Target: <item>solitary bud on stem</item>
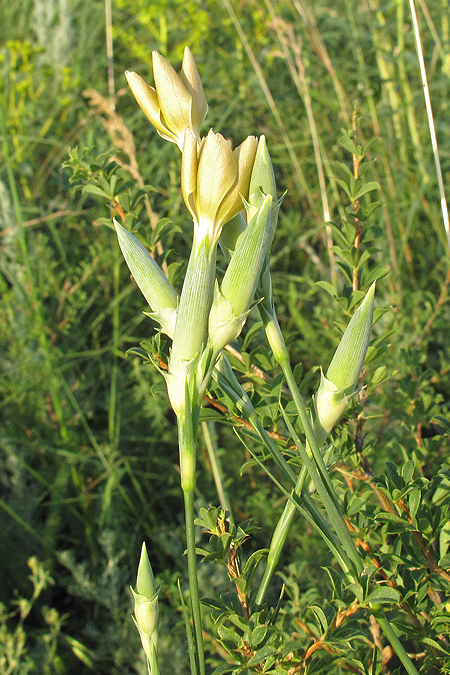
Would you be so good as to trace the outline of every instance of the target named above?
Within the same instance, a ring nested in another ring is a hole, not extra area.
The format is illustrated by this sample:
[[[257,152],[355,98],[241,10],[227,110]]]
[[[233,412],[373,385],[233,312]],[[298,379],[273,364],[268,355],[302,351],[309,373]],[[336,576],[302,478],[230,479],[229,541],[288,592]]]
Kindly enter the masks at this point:
[[[147,553],[145,544],[143,542],[137,576],[136,587],[136,591],[131,589],[134,600],[134,621],[140,635],[143,648],[149,662],[151,675],[157,675],[159,671],[157,663],[157,636],[158,614],[158,594],[159,590],[156,586],[150,562]]]
[[[175,312],[177,305],[177,295],[170,283],[153,258],[137,239],[114,219],[115,226],[121,251],[133,277],[155,316],[154,317],[161,325],[163,332],[172,337]]]
[[[271,237],[271,221],[272,197],[268,194],[264,199],[259,209],[238,239],[219,291],[217,287],[209,318],[209,330],[210,342],[217,353],[240,334],[255,294]]]
[[[267,147],[265,136],[260,136],[251,177],[249,189],[249,203],[257,210],[261,205],[265,195],[271,195],[275,204],[277,199],[275,177],[272,162]]]
[[[364,362],[370,339],[373,319],[373,312],[375,283],[373,283],[360,306],[353,315],[343,335],[325,376],[322,373],[321,382],[316,397],[316,410],[320,427],[317,431],[318,441],[323,442],[345,410],[350,400],[351,395],[357,384]]]

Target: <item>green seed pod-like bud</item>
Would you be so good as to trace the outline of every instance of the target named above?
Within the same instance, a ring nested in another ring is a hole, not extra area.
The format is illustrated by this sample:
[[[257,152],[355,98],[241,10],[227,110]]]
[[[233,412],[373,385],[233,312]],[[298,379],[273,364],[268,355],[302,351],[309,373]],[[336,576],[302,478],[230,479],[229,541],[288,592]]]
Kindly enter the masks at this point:
[[[345,410],[358,381],[364,362],[370,339],[373,319],[373,314],[375,282],[370,288],[361,304],[352,317],[343,335],[325,376],[322,374],[321,382],[316,397],[316,409],[319,422],[323,432],[329,433]]]
[[[270,250],[277,225],[279,209],[284,198],[284,195],[277,201],[277,191],[275,177],[272,163],[267,146],[265,137],[261,136],[259,141],[251,176],[249,191],[249,200],[246,204],[247,216],[250,221],[254,214],[259,209],[266,195],[272,196],[271,225],[271,235],[266,257],[265,264],[262,269],[262,273],[267,276],[269,272],[268,268],[269,266]]]
[[[209,318],[209,331],[210,341],[215,351],[221,351],[229,342],[237,337],[241,331],[254,296],[271,237],[271,221],[272,197],[267,195],[253,218],[237,240],[236,247],[222,281],[220,292],[217,287]]]
[[[250,180],[249,197],[245,204],[249,222],[254,216],[262,205],[266,195],[272,196],[272,237],[276,226],[279,208],[282,200],[277,201],[275,177],[271,160],[267,147],[265,137],[261,136],[259,140]],[[225,254],[231,255],[235,248],[239,236],[246,227],[246,222],[242,214],[240,213],[224,225],[219,242],[222,249]],[[268,255],[270,252],[270,247],[268,247]]]
[[[177,294],[166,277],[153,258],[137,239],[114,219],[114,222],[120,247],[125,260],[135,281],[152,310],[155,319],[159,321],[163,331],[171,337],[173,334],[173,326],[177,304]]]
[[[257,209],[261,206],[265,195],[270,195],[275,203],[277,198],[275,177],[272,162],[267,147],[265,136],[261,136],[259,140],[251,177],[249,191],[249,203]]]
[[[271,195],[266,195],[263,199],[258,211],[238,239],[235,249],[221,284],[221,293],[231,304],[236,315],[246,312],[250,307],[259,278],[262,263],[266,253],[271,230],[270,221],[273,201]]]
[[[151,675],[158,675],[159,671],[157,663],[157,637],[158,615],[158,594],[159,590],[156,586],[150,562],[147,553],[145,544],[143,542],[138,570],[136,585],[136,591],[131,589],[134,600],[134,622],[139,632],[143,648],[149,662]]]
[[[355,387],[359,378],[364,362],[370,339],[373,319],[373,313],[375,286],[375,281],[367,293],[363,301],[352,317],[343,335],[326,374],[327,378],[335,384],[338,389],[346,389]]]

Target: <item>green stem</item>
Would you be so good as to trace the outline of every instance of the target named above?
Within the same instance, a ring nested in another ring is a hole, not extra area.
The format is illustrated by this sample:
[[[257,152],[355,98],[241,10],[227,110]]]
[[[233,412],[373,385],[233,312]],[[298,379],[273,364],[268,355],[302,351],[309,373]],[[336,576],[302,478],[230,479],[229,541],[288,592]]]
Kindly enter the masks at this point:
[[[198,675],[205,675],[205,667],[202,626],[202,621],[198,585],[196,547],[195,542],[194,507],[196,459],[197,444],[196,440],[197,420],[197,415],[192,411],[188,397],[186,396],[187,403],[186,408],[186,416],[178,418],[178,429],[180,456],[181,484],[183,490],[185,510],[185,520],[190,598],[190,605],[194,628],[194,645],[195,654],[190,654],[191,660],[195,662]]]
[[[194,627],[195,651],[195,657],[198,668],[199,675],[205,675],[205,667],[203,641],[201,609],[199,597],[197,567],[197,562],[195,540],[194,511],[194,490],[184,490],[185,520],[187,548],[188,568],[188,574],[190,594],[190,604]]]
[[[402,644],[392,628],[390,623],[384,613],[380,610],[373,613],[384,634],[389,641],[393,649],[402,663],[409,675],[419,675],[418,671],[415,667]]]
[[[214,422],[210,421],[204,421],[201,425],[207,449],[209,459],[219,500],[222,508],[230,514],[228,519],[232,524],[233,520],[233,515],[231,503],[225,484],[223,470],[218,448]]]
[[[267,449],[289,483],[300,488],[302,478],[296,477],[293,471],[274,442],[269,436],[261,424],[251,401],[237,380],[226,357],[222,355],[213,374],[223,390],[233,400],[243,416],[254,428],[266,449]],[[262,465],[264,469],[288,498],[290,504],[300,512],[322,536],[344,570],[348,575],[352,567],[352,563],[342,546],[338,538],[322,515],[305,489],[301,490],[301,495],[295,493],[290,495],[271,474],[267,467]],[[286,523],[286,537],[288,528],[288,523]],[[301,496],[301,505],[298,501]],[[253,455],[256,460],[261,461]]]
[[[275,462],[287,480],[295,487],[297,479],[295,473],[285,459],[276,445],[268,436],[259,419],[250,399],[237,380],[226,357],[222,355],[215,368],[212,373],[213,376],[218,382],[223,391],[232,399],[241,413],[253,427]]]
[[[325,509],[333,527],[338,536],[342,559],[347,557],[352,561],[351,572],[351,581],[355,582],[358,576],[363,570],[363,563],[346,524],[343,513],[337,500],[337,497],[330,494],[319,470],[314,461],[303,446],[286,414],[283,413],[285,422],[288,428],[290,434],[297,446],[303,462],[320,499]]]
[[[329,494],[335,503],[336,507],[340,509],[336,494],[323,459],[309,416],[295,380],[287,353],[285,359],[278,361],[281,367],[299,416],[307,441],[307,452],[308,456],[313,458],[322,481]]]
[[[266,334],[270,347],[277,362],[281,367],[292,396],[301,423],[312,454],[321,473],[323,479],[331,493],[334,493],[328,473],[323,461],[311,421],[294,377],[290,364],[289,354],[273,307],[270,298],[263,296],[259,305],[260,314],[263,321]],[[271,284],[266,281],[264,287],[271,288]]]
[[[153,645],[153,648],[151,652],[151,658],[147,661],[149,675],[160,675],[159,665],[158,662],[156,649],[155,649]]]
[[[285,415],[285,421],[302,457],[303,462],[324,505],[340,540],[340,548],[344,555],[340,561],[346,575],[350,581],[355,581],[342,564],[347,556],[351,558],[355,570],[359,575],[363,570],[363,562],[346,525],[342,511],[324,463],[304,404],[293,375],[286,346],[275,314],[271,305],[263,300],[260,306],[261,313],[266,329],[266,333],[274,355],[281,367],[290,390],[306,435],[311,453],[307,451],[300,442],[289,420]],[[419,675],[418,672],[392,628],[384,613],[378,610],[374,615],[388,640],[407,671],[408,675]],[[278,529],[280,549],[284,543],[290,524],[288,506],[287,504],[275,531],[274,536]],[[258,594],[262,602],[265,592],[264,587]],[[274,555],[282,553],[275,548]],[[301,494],[305,502],[305,490]],[[303,475],[301,471],[299,481]],[[266,569],[267,575],[271,572]]]
[[[331,552],[335,556],[345,573],[350,578],[350,571],[352,568],[352,564],[342,547],[336,534],[330,527],[328,523],[323,516],[306,490],[302,490],[300,497],[294,493],[289,494],[283,487],[275,477],[262,462],[252,451],[248,446],[246,446],[252,456],[286,497],[292,502],[302,515],[323,538]],[[272,441],[266,434],[267,438],[265,445],[268,447]],[[243,439],[240,440],[245,445]]]
[[[255,601],[256,606],[260,606],[263,602],[271,579],[278,565],[280,557],[286,541],[296,510],[296,505],[293,501],[289,499],[285,506],[282,514],[275,528],[271,541],[265,569]],[[302,467],[293,493],[298,496],[301,494],[307,473],[305,467]]]
[[[275,358],[281,367],[292,396],[298,415],[307,439],[307,449],[301,443],[292,425],[285,415],[285,421],[296,444],[300,455],[316,490],[319,495],[340,540],[343,558],[348,556],[353,562],[354,572],[361,572],[363,567],[362,562],[346,524],[338,499],[322,457],[310,419],[290,366],[289,356],[273,306],[269,298],[264,297],[259,306],[269,344],[271,348]]]
[[[113,326],[112,339],[112,365],[108,411],[108,423],[109,441],[112,447],[116,448],[118,443],[119,436],[117,406],[117,384],[119,373],[118,357],[120,337],[120,304],[118,301],[120,290],[120,273],[122,258],[119,246],[115,240],[114,245],[113,284],[115,301],[113,306],[112,319]]]

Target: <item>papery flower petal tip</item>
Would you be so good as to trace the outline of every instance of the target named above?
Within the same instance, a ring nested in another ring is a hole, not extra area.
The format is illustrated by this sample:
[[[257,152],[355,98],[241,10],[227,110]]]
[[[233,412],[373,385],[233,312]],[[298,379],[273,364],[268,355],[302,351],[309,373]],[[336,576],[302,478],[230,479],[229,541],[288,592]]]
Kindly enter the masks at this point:
[[[125,74],[128,84],[137,102],[146,116],[156,129],[161,134],[166,132],[166,128],[161,120],[160,109],[157,94],[154,88],[149,86],[142,77],[132,71],[126,71]]]
[[[180,74],[178,74],[166,59],[156,50],[152,52],[153,73],[155,86],[151,87],[135,73],[126,72],[126,77],[134,96],[148,118],[163,138],[177,144],[181,151],[183,147],[185,129],[191,129],[195,136],[199,137],[200,127],[208,109],[200,77],[191,52],[186,47]]]
[[[242,197],[247,200],[252,167],[257,147],[257,139],[251,135],[233,151],[231,141],[210,129],[206,138],[202,139],[199,149],[192,132],[186,132],[183,150],[181,180],[184,200],[193,217],[197,242],[207,237],[211,243],[217,241],[223,225],[241,211],[243,207]]]

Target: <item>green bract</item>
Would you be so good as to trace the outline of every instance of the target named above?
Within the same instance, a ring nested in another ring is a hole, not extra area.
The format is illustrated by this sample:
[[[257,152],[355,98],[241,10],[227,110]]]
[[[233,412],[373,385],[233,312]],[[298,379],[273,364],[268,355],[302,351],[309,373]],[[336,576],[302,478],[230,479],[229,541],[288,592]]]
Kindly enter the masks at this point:
[[[277,198],[275,177],[272,162],[267,147],[265,136],[262,135],[259,139],[258,146],[252,172],[249,189],[249,203],[256,209],[260,207],[263,201],[265,195],[270,195],[275,203]]]

